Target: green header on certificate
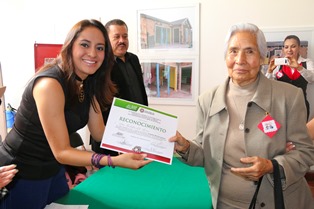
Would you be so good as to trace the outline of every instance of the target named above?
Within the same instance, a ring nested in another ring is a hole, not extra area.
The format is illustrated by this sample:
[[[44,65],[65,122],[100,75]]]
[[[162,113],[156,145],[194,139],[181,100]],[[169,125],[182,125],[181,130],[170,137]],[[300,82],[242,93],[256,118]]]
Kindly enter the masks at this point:
[[[132,103],[128,101],[124,100],[123,100],[116,98],[114,104],[114,106],[120,107],[122,108],[131,110],[136,111],[140,108],[140,107],[141,106],[136,103]]]
[[[147,110],[161,114],[166,115],[170,117],[176,118],[178,117],[164,112],[162,112],[157,110],[140,104],[125,100],[117,98],[114,98],[114,106],[119,107],[130,110],[137,112],[140,108],[143,108]]]

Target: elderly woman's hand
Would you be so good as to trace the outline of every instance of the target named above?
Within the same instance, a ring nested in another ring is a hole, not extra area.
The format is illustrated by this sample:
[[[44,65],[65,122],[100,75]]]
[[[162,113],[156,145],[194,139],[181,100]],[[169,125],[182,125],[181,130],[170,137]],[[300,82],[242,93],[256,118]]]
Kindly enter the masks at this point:
[[[286,145],[286,152],[288,152],[292,150],[295,150],[295,145],[291,142],[287,142]]]
[[[271,162],[272,161],[267,159],[256,156],[252,157],[248,157],[242,158],[240,159],[241,163],[242,163],[249,166],[250,167],[235,168],[231,168],[231,172],[232,172],[237,175],[241,176],[246,179],[249,180],[253,181],[257,181],[260,179],[259,178],[268,173],[272,173],[273,171],[273,167]]]
[[[175,148],[174,146],[175,151],[179,152],[184,153],[188,150],[190,146],[190,142],[187,140],[177,131],[175,136],[172,137],[168,140],[171,142],[175,142]]]
[[[0,188],[2,188],[9,184],[12,180],[15,175],[18,171],[16,168],[16,165],[12,164],[13,165],[9,165],[0,167]]]

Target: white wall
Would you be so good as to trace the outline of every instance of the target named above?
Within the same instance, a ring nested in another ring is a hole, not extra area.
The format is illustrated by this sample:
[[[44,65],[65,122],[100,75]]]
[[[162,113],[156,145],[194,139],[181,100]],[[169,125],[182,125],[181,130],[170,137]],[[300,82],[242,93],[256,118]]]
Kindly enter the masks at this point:
[[[57,0],[52,1],[42,0],[0,0],[0,60],[3,72],[3,81],[7,88],[5,95],[5,101],[13,106],[18,107],[23,90],[27,81],[34,74],[34,43],[62,43],[68,31],[73,24],[82,19],[89,18],[99,19],[104,23],[111,18],[119,18],[125,20],[129,27],[130,51],[136,53],[137,15],[137,10],[144,9],[173,7],[189,3],[200,3],[200,74],[199,85],[200,93],[222,82],[227,75],[223,57],[224,38],[229,27],[233,24],[239,22],[252,22],[262,28],[309,27],[314,27],[314,0],[302,0],[295,2],[284,0],[265,0],[261,1],[251,0],[219,0],[215,1],[207,0],[160,0],[156,1],[142,0],[136,0],[132,1],[126,0],[113,1],[93,0],[86,1],[82,0],[71,1]],[[195,106],[186,106],[152,105],[152,106],[179,116],[179,130],[188,138],[193,137],[195,130]],[[314,48],[311,48],[309,53],[314,55]]]

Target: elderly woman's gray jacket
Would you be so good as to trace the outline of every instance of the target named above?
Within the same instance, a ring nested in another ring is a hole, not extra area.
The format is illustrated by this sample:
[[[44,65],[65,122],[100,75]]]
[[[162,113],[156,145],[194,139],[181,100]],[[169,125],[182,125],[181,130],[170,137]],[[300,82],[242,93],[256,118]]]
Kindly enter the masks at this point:
[[[306,110],[302,90],[286,83],[267,79],[261,72],[257,89],[250,103],[248,103],[245,118],[245,128],[244,132],[245,148],[247,156],[258,156],[269,159],[275,158],[284,169],[286,180],[283,186],[285,203],[286,209],[303,209],[314,208],[314,204],[311,194],[304,176],[311,165],[314,165],[314,150],[313,143],[307,132],[306,125]],[[184,158],[186,158],[188,164],[196,166],[204,166],[211,190],[214,209],[217,208],[217,200],[219,196],[219,189],[223,164],[224,148],[229,121],[228,109],[226,105],[226,92],[229,81],[229,77],[225,83],[213,89],[202,94],[199,98],[197,108],[197,135]],[[274,209],[274,203],[273,190],[271,176],[269,174],[263,179],[258,198],[258,202],[263,204],[265,209]],[[277,133],[271,138],[259,129],[258,125],[264,118],[268,112],[281,126]],[[293,142],[297,149],[286,153],[286,142]]]

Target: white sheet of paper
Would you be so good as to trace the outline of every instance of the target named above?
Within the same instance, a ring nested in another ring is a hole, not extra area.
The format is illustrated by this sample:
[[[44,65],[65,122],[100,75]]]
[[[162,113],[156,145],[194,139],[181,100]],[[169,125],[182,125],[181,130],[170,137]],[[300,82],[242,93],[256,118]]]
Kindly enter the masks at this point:
[[[172,115],[140,104],[124,100],[118,98],[114,98],[102,140],[100,147],[124,153],[133,152],[138,152],[147,154],[147,158],[156,161],[168,164],[171,164],[174,150],[174,143],[168,141],[170,137],[174,136],[176,134],[177,126],[177,116]]]

